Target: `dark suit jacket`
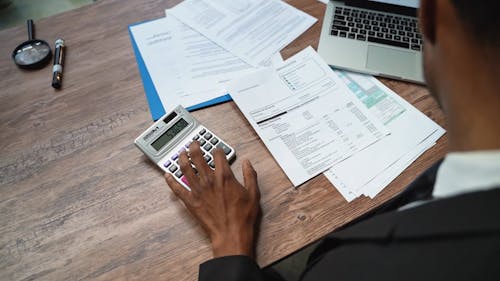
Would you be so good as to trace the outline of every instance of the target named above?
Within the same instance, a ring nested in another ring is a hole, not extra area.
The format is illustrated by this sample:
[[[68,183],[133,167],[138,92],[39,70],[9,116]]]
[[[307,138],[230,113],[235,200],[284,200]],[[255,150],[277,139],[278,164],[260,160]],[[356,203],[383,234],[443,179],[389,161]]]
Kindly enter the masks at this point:
[[[395,211],[400,207],[412,201],[425,199],[431,196],[438,164],[421,176],[400,195],[361,220],[327,236],[311,255],[307,268],[302,277],[303,281],[340,280],[461,280],[500,280],[500,189],[466,194],[446,199],[433,201],[414,208],[402,211]],[[231,256],[210,260],[200,266],[199,280],[204,281],[216,280],[221,281],[265,281],[265,277],[259,267],[252,259],[242,256]]]

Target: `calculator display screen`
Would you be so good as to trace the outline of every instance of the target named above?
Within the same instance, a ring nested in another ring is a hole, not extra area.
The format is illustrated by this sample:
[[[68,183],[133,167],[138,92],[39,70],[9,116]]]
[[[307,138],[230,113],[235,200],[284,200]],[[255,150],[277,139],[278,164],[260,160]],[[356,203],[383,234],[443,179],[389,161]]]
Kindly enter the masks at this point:
[[[179,133],[185,128],[188,126],[188,122],[181,118],[170,128],[153,142],[151,144],[157,151],[161,150],[162,147],[169,142]]]

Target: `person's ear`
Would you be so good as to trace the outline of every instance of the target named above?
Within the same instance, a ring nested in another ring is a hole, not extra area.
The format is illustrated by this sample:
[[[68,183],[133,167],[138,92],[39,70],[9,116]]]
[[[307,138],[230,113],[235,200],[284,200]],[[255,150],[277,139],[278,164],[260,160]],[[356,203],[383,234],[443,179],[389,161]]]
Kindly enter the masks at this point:
[[[436,40],[436,28],[437,0],[420,0],[419,19],[420,20],[421,32],[424,37],[424,40],[428,41],[429,43],[434,44]]]

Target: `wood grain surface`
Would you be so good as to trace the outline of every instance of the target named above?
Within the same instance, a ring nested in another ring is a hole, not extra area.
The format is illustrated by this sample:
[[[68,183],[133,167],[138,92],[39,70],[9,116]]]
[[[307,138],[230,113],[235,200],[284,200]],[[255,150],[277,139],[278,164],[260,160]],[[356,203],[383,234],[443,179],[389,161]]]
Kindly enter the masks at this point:
[[[201,229],[167,187],[160,172],[133,144],[133,140],[152,122],[128,34],[127,25],[164,16],[164,9],[174,6],[178,1],[163,1],[101,0],[89,6],[37,21],[37,37],[53,44],[56,38],[63,37],[68,46],[62,91],[57,91],[51,88],[51,65],[37,71],[22,71],[15,66],[10,57],[15,46],[26,39],[25,25],[0,31],[0,280],[197,280],[198,264],[211,258],[210,245]],[[447,138],[443,138],[373,200],[364,197],[348,204],[323,175],[319,176],[295,189],[232,101],[194,112],[194,116],[236,148],[238,157],[232,167],[240,180],[242,159],[249,158],[257,170],[262,194],[263,219],[258,244],[258,261],[263,267],[319,239],[326,234],[380,205],[397,194],[419,174],[446,154]],[[442,126],[445,121],[442,112],[424,87],[383,79],[384,83]],[[325,5],[313,0],[290,0],[289,3],[320,19],[315,25],[282,52],[285,59],[309,45],[317,47]]]

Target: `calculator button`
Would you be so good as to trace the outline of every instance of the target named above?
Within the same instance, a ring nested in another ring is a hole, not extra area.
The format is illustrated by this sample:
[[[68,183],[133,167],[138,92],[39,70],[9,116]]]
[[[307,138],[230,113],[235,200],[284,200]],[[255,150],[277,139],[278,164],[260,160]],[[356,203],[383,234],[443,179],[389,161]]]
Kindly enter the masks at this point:
[[[193,138],[194,141],[198,140],[200,137],[199,135],[195,135]]]
[[[179,154],[175,153],[177,154],[174,154],[171,158],[174,162],[177,158],[178,160]]]
[[[173,173],[179,168],[175,165],[172,165],[169,169],[170,172]]]
[[[182,171],[180,170],[178,170],[175,174],[175,175],[177,178],[181,178],[183,175]]]
[[[207,132],[204,137],[205,137],[206,140],[210,140],[212,138],[212,134],[209,132]]]
[[[205,155],[204,158],[204,159],[208,164],[212,159],[209,155]]]
[[[188,186],[189,186],[189,183],[186,177],[184,176],[182,176],[181,179],[182,182]]]
[[[222,149],[226,155],[230,154],[232,150],[232,149],[228,147],[228,146],[221,142],[217,145],[217,147]]]
[[[200,146],[203,146],[206,142],[206,140],[204,139],[200,139],[199,143],[200,141]]]
[[[164,167],[167,168],[171,165],[172,162],[170,160],[166,160],[168,161],[164,163]]]
[[[183,152],[187,150],[185,148],[181,148],[178,152],[179,155]]]
[[[209,151],[212,147],[212,145],[208,143],[204,146],[202,147],[207,151]]]
[[[207,130],[203,129],[198,133],[202,136],[207,132],[205,131]]]
[[[213,137],[211,141],[210,139],[210,143],[213,145],[215,145],[220,141],[218,139],[214,137],[214,139]]]
[[[213,169],[215,169],[215,162],[213,161],[209,163],[209,166]]]
[[[190,141],[184,145],[184,146],[187,150],[192,142]]]

